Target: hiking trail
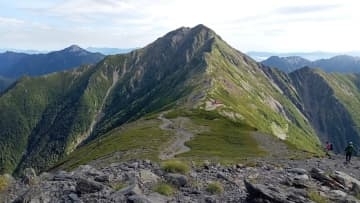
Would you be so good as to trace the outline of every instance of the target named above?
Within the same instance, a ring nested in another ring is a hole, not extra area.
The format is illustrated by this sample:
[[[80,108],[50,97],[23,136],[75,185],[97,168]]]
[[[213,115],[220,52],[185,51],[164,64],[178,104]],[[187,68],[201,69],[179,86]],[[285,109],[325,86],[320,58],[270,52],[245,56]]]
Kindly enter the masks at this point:
[[[185,142],[189,141],[194,135],[193,133],[185,129],[184,124],[185,126],[186,120],[186,119],[181,117],[174,119],[174,121],[167,119],[162,114],[158,117],[162,122],[162,123],[159,127],[161,128],[160,129],[174,132],[173,138],[169,141],[169,145],[162,150],[159,155],[160,160],[165,160],[173,158],[177,155],[191,150],[190,149],[189,147],[185,146]]]

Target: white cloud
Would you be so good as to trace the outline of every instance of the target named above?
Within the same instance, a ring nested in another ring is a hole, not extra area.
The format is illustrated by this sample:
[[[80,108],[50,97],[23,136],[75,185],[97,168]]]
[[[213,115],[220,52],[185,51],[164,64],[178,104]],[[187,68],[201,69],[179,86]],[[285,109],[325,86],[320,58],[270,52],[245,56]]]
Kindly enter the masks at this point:
[[[32,47],[17,47],[21,48],[35,48],[40,45],[49,50],[53,47],[66,46],[68,42],[81,44],[89,46],[139,47],[145,45],[168,32],[181,26],[191,27],[201,23],[211,28],[230,44],[241,51],[257,50],[278,51],[290,51],[321,50],[328,51],[360,49],[360,45],[357,39],[360,33],[357,25],[360,15],[357,9],[360,5],[354,0],[343,1],[339,0],[318,1],[314,0],[294,0],[290,1],[276,0],[269,1],[255,0],[248,1],[224,0],[220,1],[210,0],[136,0],[77,0],[55,1],[35,0],[32,4],[26,3],[13,6],[16,11],[13,16],[9,14],[0,18],[0,25],[11,24],[17,24],[16,29],[12,28],[13,33],[8,33],[7,42],[0,38],[0,46],[9,42],[20,46],[29,41],[33,42]],[[10,36],[22,35],[21,39]],[[0,29],[2,34],[5,29],[3,25]]]
[[[4,25],[8,26],[15,25],[19,25],[24,23],[24,21],[14,18],[1,17],[0,15],[0,25]]]

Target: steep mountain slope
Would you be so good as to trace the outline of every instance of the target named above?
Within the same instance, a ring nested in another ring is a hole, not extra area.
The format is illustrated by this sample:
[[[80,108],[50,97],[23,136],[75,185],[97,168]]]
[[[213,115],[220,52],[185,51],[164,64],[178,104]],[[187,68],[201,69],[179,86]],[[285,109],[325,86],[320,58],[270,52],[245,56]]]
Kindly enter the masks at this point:
[[[272,56],[265,60],[260,63],[272,67],[278,68],[283,71],[288,73],[306,66],[316,68],[320,68],[326,72],[350,73],[358,73],[360,70],[360,58],[346,55],[340,55],[325,59],[321,59],[313,61],[310,61],[297,56],[285,57]]]
[[[323,142],[328,141],[334,143],[335,149],[336,151],[341,152],[349,141],[353,141],[358,145],[360,144],[359,131],[359,125],[360,121],[359,112],[360,98],[359,79],[359,75],[355,74],[350,75],[338,74],[327,74],[319,69],[305,68],[289,73],[294,85],[299,93],[302,100],[304,112],[314,127]]]
[[[248,57],[232,48],[211,30],[203,25],[199,25],[193,28],[180,28],[165,35],[146,47],[123,55],[109,56],[94,66],[87,66],[70,71],[48,75],[33,79],[25,78],[18,82],[0,97],[0,144],[5,147],[0,148],[0,160],[3,172],[17,170],[32,166],[39,170],[43,170],[73,151],[80,145],[90,146],[92,151],[110,144],[123,156],[129,151],[132,158],[146,154],[151,150],[156,152],[164,145],[158,140],[171,141],[171,133],[162,132],[149,135],[149,142],[153,143],[150,150],[146,145],[139,145],[141,137],[146,140],[146,131],[141,128],[132,131],[116,142],[102,142],[110,137],[121,135],[124,126],[130,123],[142,122],[141,118],[147,116],[151,123],[156,123],[158,113],[164,110],[170,111],[168,118],[187,117],[191,121],[179,130],[195,129],[194,136],[187,144],[192,150],[178,156],[187,157],[223,157],[235,159],[255,154],[260,151],[250,132],[255,130],[276,136],[290,145],[317,154],[319,141],[307,119],[283,93],[280,88],[266,73],[264,68]],[[148,127],[149,133],[158,131],[158,124]],[[124,143],[128,143],[127,148],[122,148]],[[155,114],[155,118],[148,117]],[[108,154],[116,151],[107,151]]]
[[[100,54],[96,53],[92,53],[85,50],[75,45],[69,47],[59,51],[56,51],[45,54],[26,54],[10,52],[6,52],[0,55],[0,75],[11,78],[18,78],[24,75],[33,76],[41,75],[45,74],[69,69],[84,64],[91,64],[99,62],[104,56]]]

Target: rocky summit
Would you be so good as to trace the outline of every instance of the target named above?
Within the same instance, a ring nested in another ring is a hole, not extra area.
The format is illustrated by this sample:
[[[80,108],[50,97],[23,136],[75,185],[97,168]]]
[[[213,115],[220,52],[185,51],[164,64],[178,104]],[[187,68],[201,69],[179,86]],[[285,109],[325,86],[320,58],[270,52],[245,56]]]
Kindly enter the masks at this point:
[[[30,168],[26,169],[22,178],[14,180],[10,175],[4,175],[2,179],[7,179],[8,185],[1,195],[2,202],[152,202],[156,203],[165,202],[246,202],[250,203],[257,202],[296,203],[327,202],[360,202],[360,183],[358,179],[360,175],[360,161],[356,156],[350,164],[345,164],[343,155],[335,155],[331,158],[315,158],[304,160],[279,159],[275,162],[256,159],[252,160],[246,164],[236,164],[228,166],[206,161],[200,164],[191,163],[190,170],[186,171],[177,171],[164,165],[160,165],[149,160],[135,160],[119,163],[113,163],[105,167],[98,168],[92,165],[82,165],[69,172],[61,170],[36,174],[34,170]]]

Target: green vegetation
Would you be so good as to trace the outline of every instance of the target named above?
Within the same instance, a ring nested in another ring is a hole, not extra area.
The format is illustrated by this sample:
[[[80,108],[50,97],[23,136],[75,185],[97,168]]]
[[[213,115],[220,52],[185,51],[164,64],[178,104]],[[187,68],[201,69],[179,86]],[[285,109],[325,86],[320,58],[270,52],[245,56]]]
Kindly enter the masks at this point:
[[[298,109],[294,104],[299,101],[296,93],[292,87],[288,87],[288,97],[278,90],[275,86],[264,74],[254,61],[244,56],[242,57],[228,46],[225,42],[218,40],[213,46],[212,52],[206,58],[209,64],[209,76],[214,79],[213,86],[208,93],[208,98],[220,101],[225,105],[219,111],[228,112],[233,112],[239,114],[238,118],[233,118],[254,127],[260,131],[280,137],[286,136],[287,140],[295,145],[299,149],[308,151],[314,153],[319,153],[319,141],[309,122],[305,119]],[[273,75],[283,86],[289,86],[289,78],[274,71]]]
[[[159,183],[159,184],[155,186],[154,191],[158,193],[166,196],[170,196],[174,194],[175,192],[175,191],[174,187],[166,183]]]
[[[320,195],[319,191],[311,190],[308,193],[309,199],[317,203],[330,203],[330,200],[325,197]]]
[[[155,120],[141,120],[123,126],[113,130],[101,137],[96,139],[85,145],[79,148],[64,160],[57,164],[62,165],[62,168],[69,169],[77,167],[79,165],[84,164],[96,159],[101,158],[106,159],[107,157],[111,158],[115,152],[118,152],[117,160],[109,160],[112,161],[123,161],[136,158],[143,159],[158,160],[159,149],[161,145],[169,139],[169,135],[166,131],[162,131],[159,127],[161,121]]]
[[[212,182],[207,185],[206,191],[212,194],[220,194],[224,191],[223,187],[221,183],[216,181],[217,182]]]
[[[191,159],[196,161],[200,161],[206,159],[226,163],[231,163],[242,160],[248,157],[264,156],[266,153],[258,147],[258,145],[254,139],[250,134],[250,132],[256,130],[252,127],[243,123],[233,121],[220,115],[214,111],[195,110],[191,111],[181,110],[176,111],[170,112],[165,116],[168,117],[185,116],[191,119],[195,126],[200,126],[206,130],[197,133],[195,137],[185,144],[191,148],[190,151],[179,155],[178,157]]]
[[[178,173],[185,174],[189,172],[190,168],[187,164],[181,161],[177,160],[171,160],[164,162],[162,165],[162,169],[167,172],[174,173]]]
[[[8,187],[9,183],[9,181],[7,177],[3,175],[0,175],[0,192],[4,190]]]
[[[116,183],[112,183],[111,186],[113,189],[117,191],[122,189],[126,187],[127,185],[123,182],[114,182]]]

